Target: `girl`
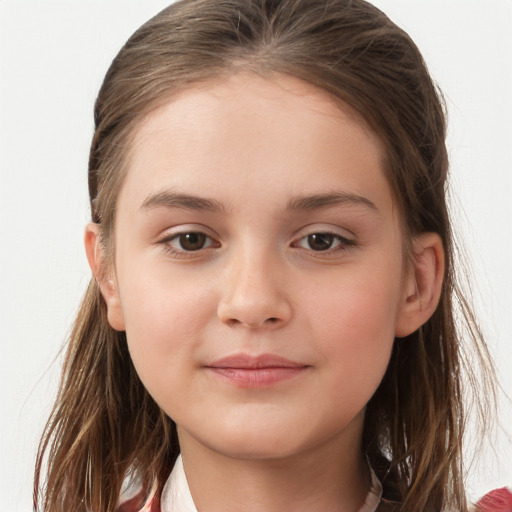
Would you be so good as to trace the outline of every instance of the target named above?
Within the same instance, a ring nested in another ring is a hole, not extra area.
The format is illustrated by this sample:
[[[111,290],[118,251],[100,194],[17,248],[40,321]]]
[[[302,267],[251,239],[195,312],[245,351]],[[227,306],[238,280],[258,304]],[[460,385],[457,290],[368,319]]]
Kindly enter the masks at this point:
[[[95,107],[96,129],[90,153],[89,179],[92,219],[86,230],[85,245],[93,276],[72,332],[59,395],[41,443],[36,470],[34,505],[45,511],[218,511],[331,510],[341,512],[387,510],[419,511],[468,510],[462,476],[461,445],[466,415],[462,400],[462,373],[468,371],[462,351],[473,351],[480,362],[484,388],[492,391],[492,369],[472,313],[456,284],[451,233],[445,198],[447,163],[443,104],[414,43],[381,12],[362,0],[185,0],[170,6],[138,30],[119,53],[108,72]],[[454,325],[455,307],[459,307],[469,329],[464,341]],[[40,480],[45,456],[49,465],[44,485]]]

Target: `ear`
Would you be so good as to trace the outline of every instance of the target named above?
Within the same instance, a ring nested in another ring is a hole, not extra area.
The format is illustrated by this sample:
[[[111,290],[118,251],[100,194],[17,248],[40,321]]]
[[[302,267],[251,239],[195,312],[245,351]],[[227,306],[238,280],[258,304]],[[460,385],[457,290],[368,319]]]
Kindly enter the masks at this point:
[[[404,337],[415,331],[429,319],[437,308],[440,298],[445,267],[444,251],[441,237],[436,233],[423,233],[415,238],[413,244],[413,259],[412,266],[405,280],[404,292],[405,296],[401,305],[397,319],[395,331],[395,337]]]
[[[111,327],[116,330],[121,331],[125,331],[125,325],[116,277],[114,271],[108,271],[102,258],[100,242],[100,225],[93,223],[89,223],[86,227],[84,240],[86,253],[90,268],[99,286],[107,307],[107,315],[108,321]]]

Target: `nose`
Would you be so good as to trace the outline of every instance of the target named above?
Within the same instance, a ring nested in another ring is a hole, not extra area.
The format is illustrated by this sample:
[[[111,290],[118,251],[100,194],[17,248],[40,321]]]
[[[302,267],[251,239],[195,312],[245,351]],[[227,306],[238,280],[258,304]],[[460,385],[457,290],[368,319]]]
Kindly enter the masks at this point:
[[[285,281],[284,274],[277,261],[277,257],[272,258],[265,255],[245,255],[233,256],[231,264],[226,268],[222,282],[222,295],[218,305],[218,317],[222,322],[231,326],[244,326],[251,329],[277,329],[288,323],[292,315],[292,308],[288,298],[288,292]]]

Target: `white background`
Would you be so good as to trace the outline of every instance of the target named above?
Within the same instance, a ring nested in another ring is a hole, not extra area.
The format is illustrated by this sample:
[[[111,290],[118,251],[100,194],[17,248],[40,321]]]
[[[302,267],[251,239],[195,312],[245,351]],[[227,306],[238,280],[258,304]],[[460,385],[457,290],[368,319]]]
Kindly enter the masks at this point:
[[[65,340],[90,273],[82,249],[82,230],[88,219],[87,176],[88,149],[93,129],[93,102],[108,65],[126,39],[143,22],[168,4],[168,0],[44,0],[0,0],[0,417],[0,512],[30,511],[32,471],[37,443],[55,391],[60,365],[57,353]],[[504,388],[512,394],[512,0],[375,0],[375,4],[406,29],[417,43],[447,98],[450,121],[449,148],[452,160],[453,201],[459,227],[472,261],[477,312],[500,372]],[[469,476],[469,492],[474,498],[490,488],[512,483],[512,450],[510,438],[501,430],[496,443],[498,455],[495,459],[487,446],[479,466]],[[500,423],[512,425],[512,409],[509,403],[501,404]]]

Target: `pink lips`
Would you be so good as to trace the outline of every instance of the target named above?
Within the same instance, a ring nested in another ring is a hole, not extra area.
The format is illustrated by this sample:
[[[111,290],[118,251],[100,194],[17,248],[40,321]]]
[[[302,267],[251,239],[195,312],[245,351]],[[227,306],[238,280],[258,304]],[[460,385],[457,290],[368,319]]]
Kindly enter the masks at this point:
[[[271,354],[264,354],[257,356],[252,356],[245,354],[236,354],[236,355],[225,357],[208,364],[207,367],[222,378],[240,387],[251,387],[256,388],[269,386],[298,375],[308,368],[308,365],[296,362]]]

